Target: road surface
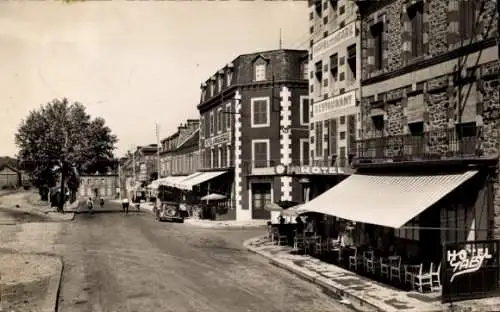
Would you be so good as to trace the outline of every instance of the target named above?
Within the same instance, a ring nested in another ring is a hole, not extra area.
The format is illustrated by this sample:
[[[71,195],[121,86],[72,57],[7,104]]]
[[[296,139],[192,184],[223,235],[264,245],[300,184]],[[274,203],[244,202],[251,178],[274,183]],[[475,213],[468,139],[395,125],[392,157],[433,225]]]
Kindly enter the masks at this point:
[[[261,234],[264,229],[244,230],[231,229],[227,230],[199,228],[185,224],[156,222],[148,212],[133,213],[127,216],[117,213],[97,213],[91,216],[84,214],[77,215],[75,221],[66,223],[56,248],[57,252],[63,255],[65,264],[59,302],[59,312],[169,312],[306,312],[323,312],[348,311],[347,307],[323,293],[321,289],[287,272],[268,264],[264,259],[243,249],[241,244],[245,239]]]

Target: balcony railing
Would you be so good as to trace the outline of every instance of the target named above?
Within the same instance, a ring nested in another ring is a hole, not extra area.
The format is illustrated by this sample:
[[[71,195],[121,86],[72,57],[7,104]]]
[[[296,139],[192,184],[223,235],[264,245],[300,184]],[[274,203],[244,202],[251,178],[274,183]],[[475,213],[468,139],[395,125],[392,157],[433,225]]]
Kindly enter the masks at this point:
[[[355,163],[374,163],[393,162],[416,161],[473,158],[482,157],[481,142],[482,127],[475,127],[460,130],[454,129],[447,129],[425,132],[420,135],[414,135],[410,134],[391,136],[384,136],[379,133],[375,133],[367,134],[368,138],[356,142],[357,151],[356,156]]]

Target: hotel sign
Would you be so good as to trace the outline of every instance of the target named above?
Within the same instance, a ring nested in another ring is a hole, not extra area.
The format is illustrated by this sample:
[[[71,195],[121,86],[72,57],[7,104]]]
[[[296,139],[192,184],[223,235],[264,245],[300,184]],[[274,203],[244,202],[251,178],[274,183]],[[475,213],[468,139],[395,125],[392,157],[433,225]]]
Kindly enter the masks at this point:
[[[275,173],[278,175],[335,175],[341,173],[337,167],[323,166],[310,166],[306,165],[300,166],[287,166],[280,164],[275,167]]]
[[[204,147],[209,147],[218,145],[224,143],[228,142],[230,139],[230,132],[225,132],[225,133],[209,138],[205,139],[204,143]]]
[[[350,92],[334,97],[313,104],[313,116],[315,117],[318,115],[326,114],[332,112],[356,106],[356,95],[355,91],[350,91]]]
[[[469,241],[454,243],[446,243],[443,247],[442,270],[442,302],[444,303],[470,299],[478,299],[490,296],[495,293],[499,285],[499,273],[500,265],[499,263],[500,241],[496,240],[486,240],[482,241]]]
[[[315,44],[313,46],[312,50],[313,58],[317,58],[320,55],[350,39],[355,38],[356,34],[356,22],[354,21],[323,39]]]

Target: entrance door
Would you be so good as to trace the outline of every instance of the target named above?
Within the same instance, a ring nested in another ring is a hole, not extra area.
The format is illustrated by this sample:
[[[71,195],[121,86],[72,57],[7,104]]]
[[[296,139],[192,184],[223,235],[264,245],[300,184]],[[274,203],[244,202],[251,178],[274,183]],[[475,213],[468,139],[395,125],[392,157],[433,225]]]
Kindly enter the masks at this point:
[[[270,211],[265,210],[265,205],[272,202],[272,196],[271,192],[272,184],[270,183],[252,183],[251,187],[252,193],[252,219],[271,219]]]

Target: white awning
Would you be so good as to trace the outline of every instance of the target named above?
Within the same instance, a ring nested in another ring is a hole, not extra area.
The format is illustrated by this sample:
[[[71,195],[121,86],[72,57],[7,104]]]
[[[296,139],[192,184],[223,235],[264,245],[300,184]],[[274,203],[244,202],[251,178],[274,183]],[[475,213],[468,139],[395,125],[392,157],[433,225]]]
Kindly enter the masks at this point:
[[[395,228],[399,228],[441,199],[477,173],[477,171],[468,171],[464,173],[427,175],[368,175],[358,174],[352,175],[324,193],[310,201],[301,205],[299,210],[315,212],[334,216],[349,220]]]
[[[190,180],[204,173],[202,172],[196,172],[187,176],[182,179],[176,180],[172,185],[168,185],[170,186],[178,188],[181,188],[183,182],[186,181]]]
[[[163,178],[161,179],[159,184],[163,186],[167,186],[174,187],[175,183],[176,183],[188,177],[186,176],[167,176],[169,177]]]
[[[178,182],[175,186],[180,189],[187,190],[192,190],[194,186],[195,186],[201,183],[208,181],[217,177],[227,172],[228,171],[211,171],[209,172],[201,172],[200,171],[198,175],[192,175],[183,180]]]

